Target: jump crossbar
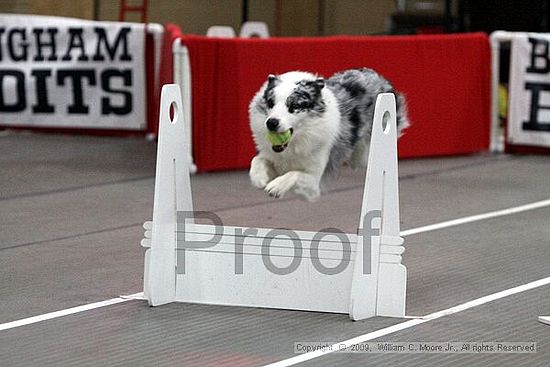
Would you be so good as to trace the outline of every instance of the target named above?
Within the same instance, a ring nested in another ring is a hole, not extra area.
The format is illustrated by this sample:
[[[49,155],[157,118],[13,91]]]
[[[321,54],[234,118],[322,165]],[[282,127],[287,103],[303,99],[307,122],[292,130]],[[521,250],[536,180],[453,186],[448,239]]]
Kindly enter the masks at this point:
[[[377,98],[361,212],[357,234],[336,232],[330,233],[202,224],[195,224],[189,174],[190,165],[182,109],[181,93],[178,85],[165,85],[162,89],[153,221],[144,223],[145,235],[142,246],[146,247],[144,278],[144,294],[152,307],[172,302],[184,302],[344,313],[354,320],[377,316],[403,317],[405,313],[406,269],[401,263],[403,240],[399,235],[399,216],[396,117],[395,96],[389,93],[381,94]],[[170,118],[170,105],[174,111],[174,118]]]

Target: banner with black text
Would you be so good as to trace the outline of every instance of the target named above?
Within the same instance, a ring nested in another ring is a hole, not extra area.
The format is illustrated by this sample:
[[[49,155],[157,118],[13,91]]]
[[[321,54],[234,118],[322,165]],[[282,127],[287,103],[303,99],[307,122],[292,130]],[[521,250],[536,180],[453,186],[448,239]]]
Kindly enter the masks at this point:
[[[508,138],[508,143],[515,145],[525,145],[541,147],[550,147],[550,34],[516,33],[513,38],[511,51],[509,107]]]
[[[147,126],[146,115],[145,25],[136,23],[102,22],[56,17],[1,14],[0,19],[0,125],[7,126],[75,128],[92,129],[144,130]]]

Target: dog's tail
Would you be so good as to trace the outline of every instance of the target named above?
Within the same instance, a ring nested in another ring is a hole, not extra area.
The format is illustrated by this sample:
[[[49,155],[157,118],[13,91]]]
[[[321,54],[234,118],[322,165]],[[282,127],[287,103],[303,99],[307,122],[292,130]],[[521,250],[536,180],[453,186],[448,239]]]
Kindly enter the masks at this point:
[[[407,105],[405,97],[402,93],[394,92],[396,99],[396,113],[398,138],[403,134],[403,130],[410,126],[410,122],[408,116],[407,109]]]

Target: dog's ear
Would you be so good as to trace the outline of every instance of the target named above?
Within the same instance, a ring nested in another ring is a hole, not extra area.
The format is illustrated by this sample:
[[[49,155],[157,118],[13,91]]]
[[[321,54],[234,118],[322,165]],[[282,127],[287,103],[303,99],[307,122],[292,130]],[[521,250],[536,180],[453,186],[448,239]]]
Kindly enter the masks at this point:
[[[324,78],[317,78],[315,81],[315,83],[316,87],[320,90],[324,88],[325,84],[325,82]]]
[[[278,77],[276,75],[272,74],[271,73],[268,77],[268,84],[272,85],[273,84],[278,80]]]

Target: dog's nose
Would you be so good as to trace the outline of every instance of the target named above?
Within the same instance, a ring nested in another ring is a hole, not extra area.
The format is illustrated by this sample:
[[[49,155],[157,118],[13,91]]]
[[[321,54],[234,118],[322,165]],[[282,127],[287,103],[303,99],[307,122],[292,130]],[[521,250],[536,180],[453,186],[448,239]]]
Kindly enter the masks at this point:
[[[279,125],[279,120],[275,118],[270,118],[268,119],[267,119],[266,123],[268,130],[272,131],[276,131]]]

